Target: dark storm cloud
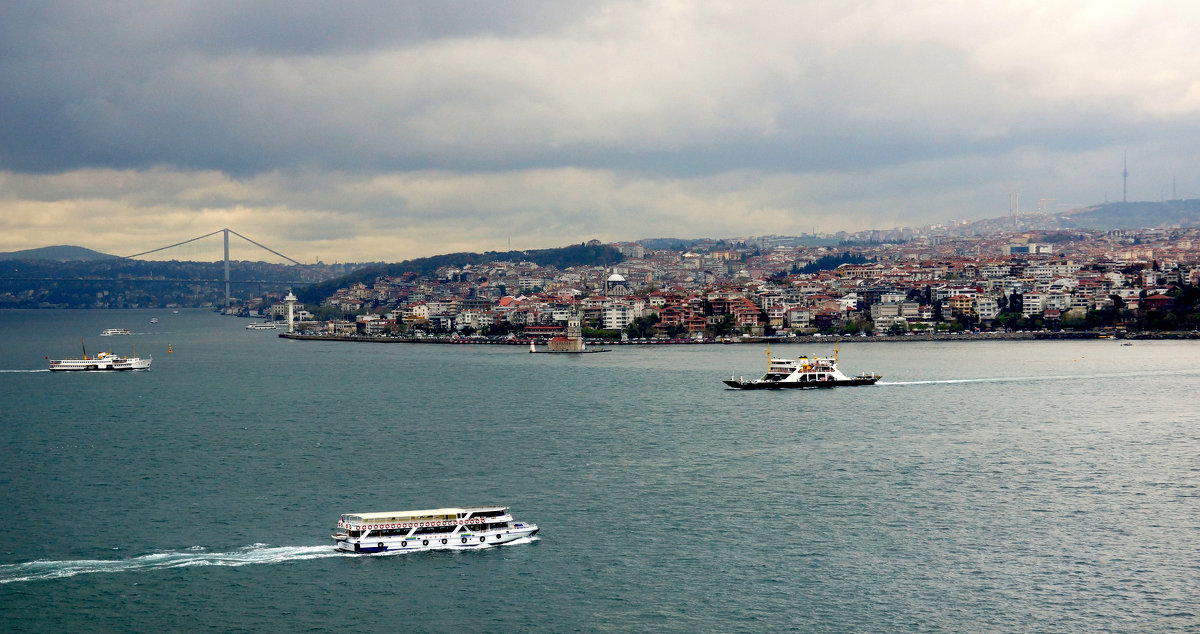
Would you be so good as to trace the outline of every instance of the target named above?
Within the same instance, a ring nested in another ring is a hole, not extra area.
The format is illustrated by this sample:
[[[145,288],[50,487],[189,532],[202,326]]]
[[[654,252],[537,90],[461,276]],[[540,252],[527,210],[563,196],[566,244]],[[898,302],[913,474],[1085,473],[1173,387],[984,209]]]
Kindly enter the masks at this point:
[[[555,30],[580,11],[570,3],[505,2],[487,3],[454,0],[435,2],[187,2],[165,3],[89,2],[16,2],[0,10],[0,109],[6,114],[0,126],[0,167],[20,171],[45,171],[100,166],[137,168],[160,164],[254,172],[282,165],[343,162],[338,148],[356,146],[347,129],[289,93],[287,83],[275,84],[264,73],[297,60],[345,55],[353,65],[372,52],[404,49],[445,38],[505,38]],[[383,158],[374,152],[357,160],[365,163]],[[345,95],[348,100],[371,98],[371,94]]]
[[[287,236],[298,223],[337,224],[323,235],[366,236],[388,249],[387,233],[417,249],[452,239],[456,248],[499,248],[509,230],[552,243],[590,237],[633,239],[631,225],[650,235],[715,235],[883,227],[1007,213],[1008,193],[1088,204],[1119,187],[1121,154],[1131,157],[1131,197],[1157,197],[1165,182],[1184,196],[1200,187],[1200,175],[1188,170],[1200,124],[1200,50],[1193,45],[1200,9],[1174,3],[1040,2],[948,3],[931,0],[820,2],[663,2],[9,2],[0,7],[0,221],[7,251],[45,243],[54,223],[35,219],[34,212],[76,228],[102,211],[109,227],[163,225],[167,234],[195,225],[254,223]]]
[[[2,108],[8,115],[0,128],[0,168],[36,172],[91,167],[213,169],[243,175],[278,169],[412,170],[427,169],[478,171],[574,166],[693,176],[738,169],[781,171],[867,169],[952,155],[1002,155],[1027,145],[1101,147],[1125,141],[1111,136],[1145,119],[1144,112],[1112,92],[1051,99],[1040,93],[1055,81],[1017,63],[995,70],[960,38],[938,33],[929,11],[898,12],[872,2],[848,11],[769,4],[734,13],[681,9],[663,4],[416,2],[344,3],[306,2],[80,3],[18,3],[3,20]],[[832,36],[818,26],[797,24],[794,32],[774,26],[770,12],[782,9],[781,20],[803,16],[831,24]]]

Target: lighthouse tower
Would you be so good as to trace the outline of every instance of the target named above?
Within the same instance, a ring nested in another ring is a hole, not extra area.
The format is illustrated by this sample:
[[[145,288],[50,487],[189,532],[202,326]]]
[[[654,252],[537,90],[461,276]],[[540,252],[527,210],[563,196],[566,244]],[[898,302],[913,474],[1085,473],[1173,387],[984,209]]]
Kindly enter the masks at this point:
[[[292,333],[294,328],[294,307],[298,300],[289,288],[289,292],[284,299],[284,301],[287,307],[288,333]]]

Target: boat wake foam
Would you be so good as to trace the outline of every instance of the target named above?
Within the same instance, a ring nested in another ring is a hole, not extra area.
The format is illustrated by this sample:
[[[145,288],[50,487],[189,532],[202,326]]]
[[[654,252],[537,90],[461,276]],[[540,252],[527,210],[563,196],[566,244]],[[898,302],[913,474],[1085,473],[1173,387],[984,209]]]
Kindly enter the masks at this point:
[[[0,373],[47,373],[51,371],[48,369],[10,369],[6,370],[0,370]]]
[[[186,551],[155,553],[128,559],[106,560],[78,560],[50,561],[42,560],[24,563],[0,565],[0,584],[72,577],[81,574],[102,573],[140,572],[195,566],[227,566],[234,567],[259,564],[272,564],[330,557],[353,556],[335,551],[329,546],[271,547],[266,544],[255,544],[229,552],[207,552],[201,547],[195,547]]]
[[[229,552],[208,552],[202,547],[194,547],[186,551],[154,553],[129,559],[103,560],[72,560],[54,561],[42,560],[24,563],[0,565],[0,585],[17,582],[49,580],[94,573],[142,572],[196,566],[221,566],[234,567],[262,564],[274,564],[332,557],[359,557],[363,555],[336,551],[330,546],[273,547],[266,544],[256,544]],[[471,550],[537,542],[539,537],[525,537],[498,545],[489,544]],[[373,556],[389,556],[424,551],[390,551]]]
[[[1078,375],[1062,375],[999,377],[906,381],[879,381],[875,385],[884,386],[930,385],[941,384],[1015,382],[1042,381],[1104,379],[1186,374],[1191,374],[1197,372],[1193,370],[1165,370],[1163,371],[1154,371],[1102,374]]]
[[[977,383],[1009,382],[1020,381],[1056,380],[1072,378],[1084,378],[1082,377],[1034,377],[1003,377],[960,379],[933,380],[877,382],[876,385],[881,386],[933,385],[938,384]]]

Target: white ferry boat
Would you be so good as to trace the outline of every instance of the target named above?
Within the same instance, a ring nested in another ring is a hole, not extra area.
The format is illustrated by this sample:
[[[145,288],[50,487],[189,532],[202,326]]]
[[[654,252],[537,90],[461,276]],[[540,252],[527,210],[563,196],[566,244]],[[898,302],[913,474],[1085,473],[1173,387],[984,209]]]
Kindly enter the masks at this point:
[[[341,515],[334,538],[336,550],[359,553],[476,548],[490,545],[503,544],[534,536],[539,530],[537,525],[515,521],[507,506],[476,506],[470,507],[371,513],[353,513]]]
[[[768,363],[766,373],[757,379],[746,380],[732,377],[723,381],[728,386],[739,389],[827,388],[831,387],[872,385],[882,378],[881,374],[865,373],[852,377],[841,372],[837,364],[838,350],[835,346],[835,353],[833,357],[802,357],[790,359],[772,357],[768,346],[767,353]]]
[[[276,329],[276,325],[272,323],[268,322],[259,322],[257,323],[252,323],[247,325],[245,329],[256,330]]]
[[[121,328],[111,328],[109,329],[105,329],[99,334],[102,336],[127,335],[131,335],[131,331],[129,329]]]
[[[108,371],[149,370],[153,358],[125,357],[111,354],[106,352],[102,352],[94,356],[90,357],[85,354],[83,358],[53,360],[49,360],[49,371]]]

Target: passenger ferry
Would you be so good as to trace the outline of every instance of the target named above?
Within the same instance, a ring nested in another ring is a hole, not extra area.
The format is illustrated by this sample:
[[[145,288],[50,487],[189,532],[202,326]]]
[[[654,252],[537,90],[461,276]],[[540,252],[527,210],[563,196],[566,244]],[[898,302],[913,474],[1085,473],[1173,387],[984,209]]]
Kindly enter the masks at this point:
[[[270,322],[257,322],[246,325],[246,329],[257,330],[276,329],[276,325]]]
[[[102,336],[127,335],[131,335],[131,331],[129,329],[121,328],[111,328],[109,329],[105,329],[99,334]]]
[[[734,378],[722,381],[728,386],[738,389],[827,388],[841,386],[858,386],[875,384],[883,376],[873,373],[865,373],[852,377],[845,375],[837,366],[838,349],[835,345],[834,357],[802,357],[790,359],[772,357],[768,345],[767,352],[767,371],[761,378],[749,380]]]
[[[106,352],[102,352],[89,358],[85,353],[83,358],[54,360],[49,360],[49,371],[110,371],[149,370],[153,358],[125,357],[111,354]]]
[[[369,553],[439,549],[466,549],[506,543],[534,536],[539,530],[537,525],[515,521],[507,506],[476,506],[470,507],[371,513],[354,513],[341,515],[333,538],[336,550],[359,553]]]

